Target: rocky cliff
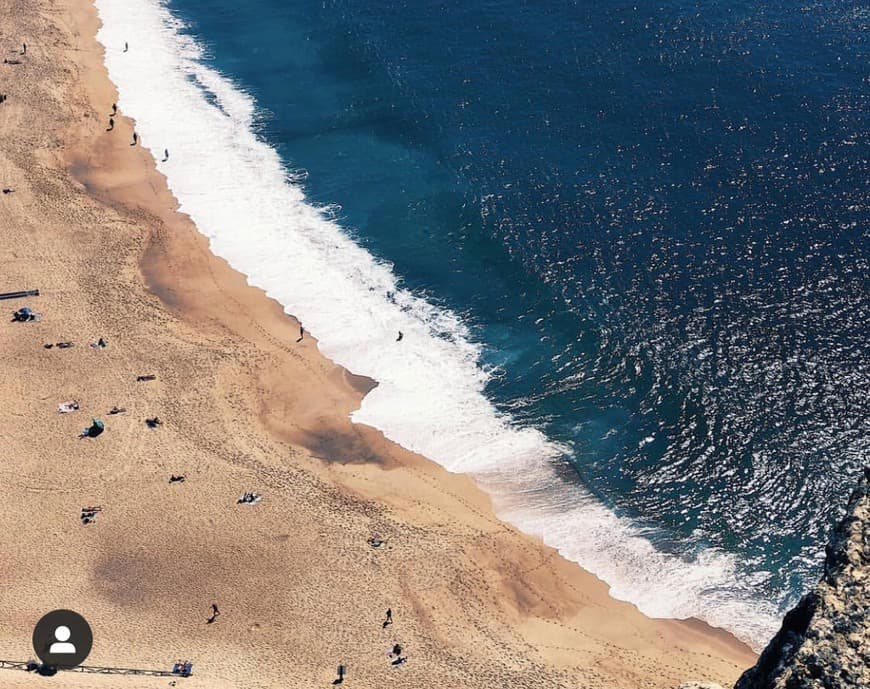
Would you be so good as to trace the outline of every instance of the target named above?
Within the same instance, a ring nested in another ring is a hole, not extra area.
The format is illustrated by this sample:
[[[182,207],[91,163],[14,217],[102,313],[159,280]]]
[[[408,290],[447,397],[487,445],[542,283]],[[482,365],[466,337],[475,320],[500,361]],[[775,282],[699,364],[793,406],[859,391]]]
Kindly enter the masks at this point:
[[[836,529],[827,548],[823,575],[817,587],[803,598],[796,607],[787,614],[780,630],[762,653],[756,665],[744,673],[734,689],[870,689],[870,574],[870,467],[861,483],[851,496],[847,515]]]

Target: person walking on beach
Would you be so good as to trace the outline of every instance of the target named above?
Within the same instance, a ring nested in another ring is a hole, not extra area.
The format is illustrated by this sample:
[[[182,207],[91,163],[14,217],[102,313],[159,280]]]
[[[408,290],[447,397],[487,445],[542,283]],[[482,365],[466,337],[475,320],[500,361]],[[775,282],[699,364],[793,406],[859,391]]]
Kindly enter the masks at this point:
[[[212,615],[207,621],[208,624],[211,624],[215,622],[217,618],[220,614],[218,607],[215,603],[211,604],[212,611]]]
[[[389,607],[386,612],[386,617],[383,623],[382,627],[385,628],[390,625],[392,624],[392,611]]]
[[[117,113],[117,105],[118,104],[114,103],[112,105],[112,116],[115,116]]]
[[[169,153],[168,149],[164,149],[164,158],[162,162],[164,162],[168,161],[169,157]]]
[[[125,42],[124,53],[128,52],[129,48],[129,46],[127,42]]]
[[[403,335],[402,331],[398,331],[398,335],[396,341],[397,342],[398,342],[402,341],[403,337]]]
[[[296,342],[298,342],[297,343],[302,341],[304,336],[304,327],[300,325],[299,336],[299,337]]]
[[[132,137],[133,135],[133,140],[131,144],[131,146],[136,146],[138,142],[138,134],[134,131]]]
[[[26,43],[23,43],[23,47],[22,54],[25,55],[27,54],[27,47]]]
[[[113,131],[115,124],[114,118],[110,116],[109,121],[109,125],[106,131]]]

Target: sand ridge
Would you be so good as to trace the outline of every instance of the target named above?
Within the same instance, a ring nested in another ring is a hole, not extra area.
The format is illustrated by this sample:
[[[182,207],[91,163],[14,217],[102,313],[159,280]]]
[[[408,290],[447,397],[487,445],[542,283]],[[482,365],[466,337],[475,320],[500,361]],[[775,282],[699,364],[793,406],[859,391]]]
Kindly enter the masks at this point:
[[[331,686],[338,663],[348,666],[347,687],[671,687],[686,679],[733,681],[755,656],[727,634],[692,623],[648,620],[631,606],[609,598],[605,585],[535,540],[498,521],[486,496],[466,477],[451,474],[347,419],[371,384],[322,358],[312,336],[297,344],[299,324],[215,256],[172,198],[146,147],[129,145],[135,124],[120,112],[113,132],[105,132],[115,93],[103,67],[94,8],[85,0],[1,0],[3,56],[16,56],[24,39],[29,48],[20,65],[0,65],[0,92],[10,96],[0,107],[0,186],[16,189],[0,199],[0,291],[39,287],[42,297],[0,304],[8,313],[26,303],[44,315],[39,323],[13,324],[0,318],[0,483],[3,489],[0,529],[0,658],[31,658],[30,630],[44,611],[68,606],[86,615],[96,634],[89,665],[167,668],[178,657],[194,661],[194,676],[178,683],[187,688]],[[99,677],[66,673],[61,680],[68,687],[161,687],[167,679]],[[0,670],[3,687],[58,685],[58,680]],[[105,419],[107,431],[95,440],[76,437],[93,415]],[[386,653],[398,641],[410,660],[393,668]],[[249,489],[265,495],[260,505],[236,505],[236,498]],[[95,524],[81,526],[80,508],[102,505]],[[78,399],[82,411],[60,416],[57,403]],[[372,532],[383,534],[387,546],[375,550],[366,543]],[[222,612],[215,624],[205,624],[213,601]],[[74,341],[71,349],[44,349],[44,343]],[[143,421],[157,415],[165,424],[153,431]],[[393,609],[394,625],[381,627],[386,608]],[[109,342],[103,351],[87,346],[101,336]],[[185,474],[185,483],[169,485],[169,474]],[[106,415],[113,404],[127,408],[125,414]],[[136,382],[141,374],[156,374],[154,382]]]

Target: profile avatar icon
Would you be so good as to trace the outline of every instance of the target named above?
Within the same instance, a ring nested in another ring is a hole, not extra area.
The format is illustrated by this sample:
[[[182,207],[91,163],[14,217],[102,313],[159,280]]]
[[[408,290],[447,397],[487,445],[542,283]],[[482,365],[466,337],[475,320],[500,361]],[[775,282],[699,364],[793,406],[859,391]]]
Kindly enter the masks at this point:
[[[73,668],[83,663],[90,653],[93,643],[93,633],[87,621],[79,614],[73,611],[60,609],[48,613],[41,618],[34,628],[32,641],[35,653],[46,667],[61,669]]]
[[[49,654],[76,654],[76,649],[75,645],[69,642],[71,635],[70,628],[64,625],[60,625],[55,630],[54,634],[56,641],[49,647]]]

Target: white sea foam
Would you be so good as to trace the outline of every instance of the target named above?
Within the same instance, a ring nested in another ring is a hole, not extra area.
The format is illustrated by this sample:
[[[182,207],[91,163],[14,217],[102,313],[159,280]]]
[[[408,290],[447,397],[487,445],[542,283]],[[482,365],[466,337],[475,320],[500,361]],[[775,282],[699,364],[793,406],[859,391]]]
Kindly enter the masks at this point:
[[[493,494],[500,514],[609,582],[614,596],[634,603],[646,614],[658,617],[699,617],[732,630],[750,643],[763,643],[776,628],[776,607],[752,599],[751,583],[741,584],[733,556],[709,549],[686,559],[657,551],[642,528],[616,515],[578,487],[559,478],[554,467],[564,452],[536,429],[516,427],[482,395],[490,374],[479,365],[480,349],[459,317],[401,288],[391,268],[354,243],[325,210],[311,205],[275,151],[254,133],[255,101],[228,79],[202,63],[202,48],[185,34],[164,3],[153,0],[95,0],[103,25],[97,37],[106,48],[106,67],[119,90],[120,111],[135,118],[143,146],[152,147],[158,161],[167,147],[171,160],[158,164],[180,204],[210,241],[212,249],[297,316],[319,338],[324,354],[354,372],[375,378],[380,385],[368,395],[353,419],[382,429],[388,437],[439,462],[449,470],[473,474]],[[401,347],[393,344],[398,331],[405,333]]]

